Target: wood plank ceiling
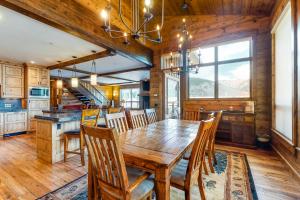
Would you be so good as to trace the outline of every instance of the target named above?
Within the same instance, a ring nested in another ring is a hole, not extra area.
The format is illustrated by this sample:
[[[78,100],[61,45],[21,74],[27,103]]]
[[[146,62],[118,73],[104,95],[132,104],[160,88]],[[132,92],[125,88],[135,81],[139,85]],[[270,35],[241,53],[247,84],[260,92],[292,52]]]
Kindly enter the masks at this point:
[[[165,16],[192,15],[249,15],[266,16],[270,16],[270,15],[277,0],[186,0],[185,2],[189,5],[186,11],[182,9],[182,7],[184,0],[173,0],[171,1],[165,0]]]

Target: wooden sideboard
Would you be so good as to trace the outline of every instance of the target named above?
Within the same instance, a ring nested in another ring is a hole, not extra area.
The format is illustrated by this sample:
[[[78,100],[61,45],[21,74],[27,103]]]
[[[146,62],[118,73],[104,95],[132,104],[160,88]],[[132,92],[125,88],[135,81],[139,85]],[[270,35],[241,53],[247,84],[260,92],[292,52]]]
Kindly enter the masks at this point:
[[[227,144],[236,146],[240,146],[252,148],[255,147],[256,142],[255,123],[255,114],[253,113],[247,113],[236,111],[224,111],[222,117],[222,118],[218,127],[216,138],[216,142],[222,144]],[[201,119],[207,119],[207,115],[214,111],[202,111],[201,114]]]

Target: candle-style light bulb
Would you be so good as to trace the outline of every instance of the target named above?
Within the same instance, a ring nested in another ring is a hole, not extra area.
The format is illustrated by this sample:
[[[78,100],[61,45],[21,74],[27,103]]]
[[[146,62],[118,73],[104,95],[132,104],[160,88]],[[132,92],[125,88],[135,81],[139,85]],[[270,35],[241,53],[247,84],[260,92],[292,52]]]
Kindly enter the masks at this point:
[[[186,21],[185,17],[184,19],[183,17],[182,22],[185,23]]]
[[[145,7],[143,9],[143,13],[146,13],[147,11]]]
[[[127,32],[125,32],[123,33],[124,39],[124,44],[128,44],[128,36]]]
[[[151,4],[151,0],[145,0],[145,6],[149,8]]]
[[[180,36],[180,34],[177,34],[177,38],[181,37]]]

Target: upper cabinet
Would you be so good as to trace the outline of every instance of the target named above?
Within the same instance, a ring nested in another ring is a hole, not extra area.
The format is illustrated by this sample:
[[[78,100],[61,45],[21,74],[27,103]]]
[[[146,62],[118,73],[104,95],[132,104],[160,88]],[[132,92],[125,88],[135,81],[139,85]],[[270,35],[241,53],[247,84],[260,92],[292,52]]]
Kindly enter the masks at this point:
[[[1,83],[2,89],[1,97],[4,98],[24,98],[24,68],[20,66],[9,65],[7,64],[2,64],[2,70],[1,69],[0,71],[2,71],[2,77]]]
[[[50,81],[49,71],[50,70],[37,67],[28,67],[28,78],[27,76],[28,83],[28,87],[49,87]]]

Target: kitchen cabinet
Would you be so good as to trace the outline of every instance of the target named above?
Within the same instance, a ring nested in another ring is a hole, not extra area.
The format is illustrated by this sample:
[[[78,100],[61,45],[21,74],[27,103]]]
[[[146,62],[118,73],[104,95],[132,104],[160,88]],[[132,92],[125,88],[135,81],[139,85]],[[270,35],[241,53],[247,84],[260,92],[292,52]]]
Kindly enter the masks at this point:
[[[24,98],[24,71],[23,67],[19,66],[10,65],[6,64],[2,64],[2,92],[1,97],[4,98]]]
[[[35,115],[39,115],[43,114],[42,110],[49,110],[50,106],[50,102],[49,99],[29,99],[28,102],[28,127],[29,131],[35,131],[36,129],[36,121],[34,117]]]
[[[50,78],[49,71],[48,69],[44,69],[39,67],[28,67],[28,78],[27,76],[28,83],[28,87],[49,87],[50,83]]]
[[[20,132],[27,131],[27,112],[23,111],[21,112],[10,112],[4,113],[4,133],[6,134]]]

